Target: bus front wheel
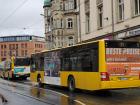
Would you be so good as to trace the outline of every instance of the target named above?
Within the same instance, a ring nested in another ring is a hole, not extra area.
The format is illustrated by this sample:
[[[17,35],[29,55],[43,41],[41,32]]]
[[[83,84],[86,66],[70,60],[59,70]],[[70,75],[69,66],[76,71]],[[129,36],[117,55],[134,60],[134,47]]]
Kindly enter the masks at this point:
[[[74,92],[75,90],[75,80],[73,76],[70,76],[68,79],[68,87],[70,92]]]

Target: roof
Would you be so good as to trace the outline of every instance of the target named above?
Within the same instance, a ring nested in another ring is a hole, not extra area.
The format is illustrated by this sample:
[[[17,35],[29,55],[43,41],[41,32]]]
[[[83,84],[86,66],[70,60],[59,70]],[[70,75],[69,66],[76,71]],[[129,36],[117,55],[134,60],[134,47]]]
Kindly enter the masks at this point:
[[[41,42],[45,42],[45,37],[43,37],[32,35],[14,35],[16,36],[10,35],[12,36],[0,36],[0,42],[15,42],[28,41],[32,41]]]
[[[34,35],[30,35],[24,34],[26,35],[10,35],[4,36],[0,36],[0,38],[13,37],[21,37],[24,36],[22,37],[27,36],[35,37],[42,38],[46,38],[44,37]]]
[[[51,0],[44,0],[44,7],[49,7],[51,4]]]

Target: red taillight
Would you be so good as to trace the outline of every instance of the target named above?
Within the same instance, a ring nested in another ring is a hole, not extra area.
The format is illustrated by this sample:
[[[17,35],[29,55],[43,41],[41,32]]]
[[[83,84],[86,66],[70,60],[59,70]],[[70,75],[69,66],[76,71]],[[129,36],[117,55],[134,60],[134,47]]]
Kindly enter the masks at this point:
[[[109,81],[109,74],[106,72],[101,72],[101,81]]]

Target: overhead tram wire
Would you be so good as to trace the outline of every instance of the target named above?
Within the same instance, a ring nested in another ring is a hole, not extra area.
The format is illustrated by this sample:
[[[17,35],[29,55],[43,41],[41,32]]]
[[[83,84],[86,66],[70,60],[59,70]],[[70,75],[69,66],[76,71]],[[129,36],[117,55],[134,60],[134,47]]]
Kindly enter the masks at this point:
[[[3,25],[1,24],[6,23],[6,21],[16,13],[28,0],[24,0],[18,7],[14,9],[14,11],[9,14],[1,23],[0,21],[0,25]]]

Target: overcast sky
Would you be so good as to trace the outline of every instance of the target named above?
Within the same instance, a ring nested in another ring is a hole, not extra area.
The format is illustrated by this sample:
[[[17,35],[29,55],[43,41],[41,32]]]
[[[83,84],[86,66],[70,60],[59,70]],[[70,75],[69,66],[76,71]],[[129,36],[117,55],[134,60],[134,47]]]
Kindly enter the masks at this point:
[[[39,36],[44,36],[44,17],[39,14],[45,13],[43,11],[43,4],[44,0],[0,0],[0,36],[12,35],[31,34]]]

